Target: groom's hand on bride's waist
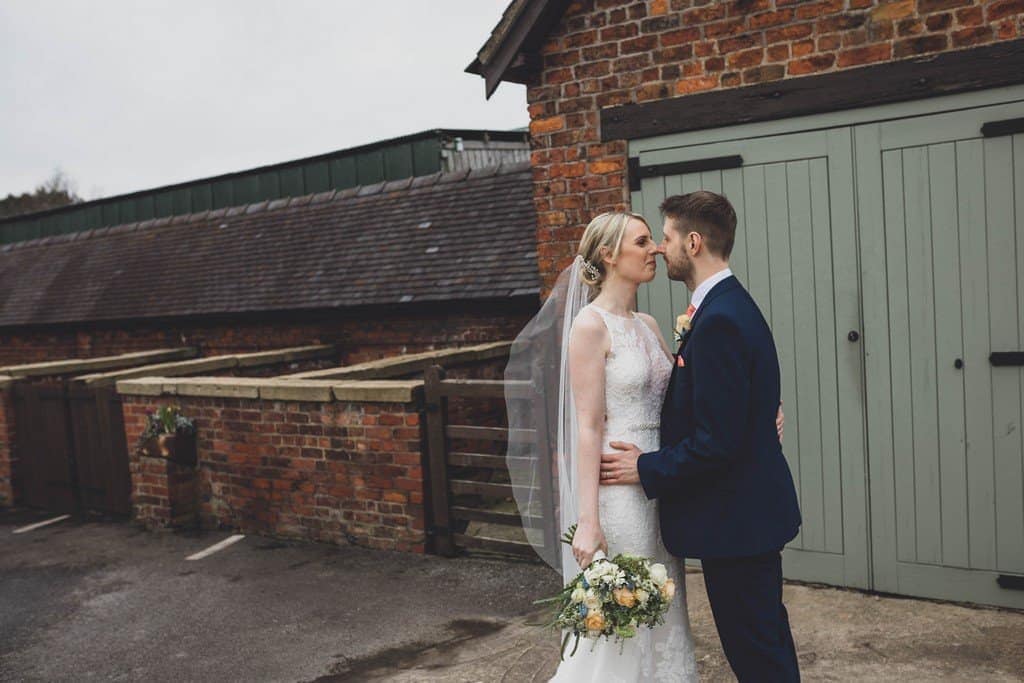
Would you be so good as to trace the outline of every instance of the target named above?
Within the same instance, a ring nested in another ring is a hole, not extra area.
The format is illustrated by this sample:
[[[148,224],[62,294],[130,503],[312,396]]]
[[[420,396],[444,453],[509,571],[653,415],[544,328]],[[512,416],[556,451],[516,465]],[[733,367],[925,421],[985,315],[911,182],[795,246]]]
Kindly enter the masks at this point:
[[[637,461],[642,452],[632,443],[613,441],[609,445],[617,451],[601,455],[600,484],[604,485],[625,484],[636,484],[640,483],[637,467]]]

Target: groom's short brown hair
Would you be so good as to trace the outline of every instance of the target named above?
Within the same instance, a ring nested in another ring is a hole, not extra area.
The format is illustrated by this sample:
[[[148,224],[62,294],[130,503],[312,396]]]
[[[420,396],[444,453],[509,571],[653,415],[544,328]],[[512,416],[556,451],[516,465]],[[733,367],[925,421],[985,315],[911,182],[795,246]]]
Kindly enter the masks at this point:
[[[661,203],[660,210],[665,217],[688,222],[692,230],[701,234],[710,252],[724,259],[728,260],[734,244],[737,220],[735,211],[730,202],[723,196],[707,190],[699,190],[687,194],[670,196]]]

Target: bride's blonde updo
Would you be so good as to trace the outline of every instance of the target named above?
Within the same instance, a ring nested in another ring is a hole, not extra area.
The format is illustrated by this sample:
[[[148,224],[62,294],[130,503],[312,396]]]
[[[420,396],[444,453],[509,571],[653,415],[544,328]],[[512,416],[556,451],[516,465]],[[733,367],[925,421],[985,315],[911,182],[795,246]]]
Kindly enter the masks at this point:
[[[606,247],[610,252],[610,257],[614,259],[618,256],[629,219],[637,219],[650,227],[641,215],[628,212],[605,212],[592,219],[586,228],[580,241],[577,254],[584,259],[580,273],[581,280],[595,291],[599,291],[607,277],[607,269],[602,257],[601,248]]]

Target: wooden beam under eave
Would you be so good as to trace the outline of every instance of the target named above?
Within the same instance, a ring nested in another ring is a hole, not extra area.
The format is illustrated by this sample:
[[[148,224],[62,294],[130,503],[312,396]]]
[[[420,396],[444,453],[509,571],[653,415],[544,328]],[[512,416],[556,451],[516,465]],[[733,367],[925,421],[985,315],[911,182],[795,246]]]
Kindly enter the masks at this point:
[[[641,139],[654,136],[845,110],[1013,85],[1024,83],[1024,42],[1023,38],[974,48],[810,76],[792,78],[749,86],[694,94],[657,101],[606,108],[600,111],[601,141]]]

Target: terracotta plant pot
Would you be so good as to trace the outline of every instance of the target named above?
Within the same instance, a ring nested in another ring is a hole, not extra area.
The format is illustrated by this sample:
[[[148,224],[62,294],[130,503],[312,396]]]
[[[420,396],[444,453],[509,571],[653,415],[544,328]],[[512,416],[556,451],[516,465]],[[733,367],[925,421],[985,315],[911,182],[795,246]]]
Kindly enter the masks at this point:
[[[161,434],[147,439],[143,448],[144,452],[151,457],[162,457],[180,464],[192,466],[197,465],[196,434],[173,433],[175,434]]]

